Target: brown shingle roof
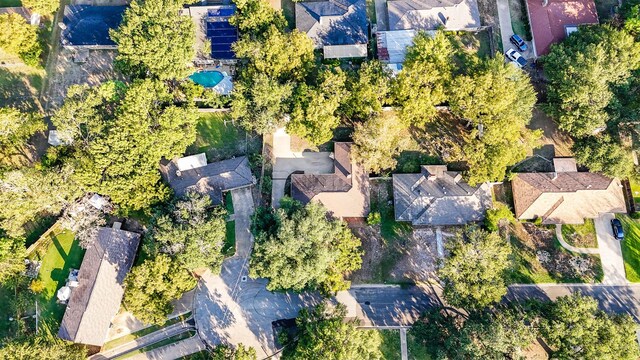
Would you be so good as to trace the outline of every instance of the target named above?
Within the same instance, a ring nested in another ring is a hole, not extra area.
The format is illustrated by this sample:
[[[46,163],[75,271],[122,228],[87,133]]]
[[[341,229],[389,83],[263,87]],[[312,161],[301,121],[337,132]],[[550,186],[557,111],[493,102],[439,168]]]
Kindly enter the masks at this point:
[[[539,217],[543,218],[543,223],[551,224],[558,223],[582,223],[585,218],[596,218],[600,213],[609,212],[625,212],[625,204],[619,181],[600,174],[587,172],[561,172],[557,173],[520,173],[512,181],[513,194],[516,217],[520,219],[533,219]]]
[[[365,217],[369,211],[369,183],[368,176],[360,165],[352,163],[350,155],[352,143],[336,142],[334,146],[334,174],[291,174],[291,197],[305,204],[314,199],[320,201],[334,216],[343,217]]]
[[[139,242],[140,234],[112,228],[100,228],[97,241],[86,251],[78,276],[79,286],[72,291],[58,334],[59,338],[88,345],[102,346],[112,319],[118,312],[124,291],[123,282],[133,263]]]

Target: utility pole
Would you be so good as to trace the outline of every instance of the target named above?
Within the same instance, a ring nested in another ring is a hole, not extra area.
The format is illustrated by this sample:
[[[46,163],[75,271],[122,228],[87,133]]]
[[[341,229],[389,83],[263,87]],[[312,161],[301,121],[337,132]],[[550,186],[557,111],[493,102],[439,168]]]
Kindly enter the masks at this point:
[[[35,303],[36,307],[36,315],[35,313],[36,319],[36,336],[38,333],[38,322],[39,316],[38,307],[38,303],[37,299]]]

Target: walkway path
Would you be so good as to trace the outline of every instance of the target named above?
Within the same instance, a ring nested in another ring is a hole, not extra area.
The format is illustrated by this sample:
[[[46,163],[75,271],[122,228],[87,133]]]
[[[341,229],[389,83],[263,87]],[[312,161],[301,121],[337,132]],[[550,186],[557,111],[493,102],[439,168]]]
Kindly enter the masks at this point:
[[[624,285],[628,284],[625,273],[624,263],[621,248],[620,241],[614,238],[611,227],[611,221],[616,215],[608,213],[600,216],[594,220],[600,255],[601,262],[603,267],[604,275],[603,284],[608,285]]]
[[[401,355],[401,359],[404,360],[408,360],[407,342],[406,335],[407,330],[406,328],[402,328],[401,330],[400,328]]]
[[[569,244],[564,240],[562,232],[562,225],[558,224],[556,226],[556,236],[559,242],[562,246],[563,247],[568,250],[575,253],[586,254],[599,254],[600,252],[599,248],[581,248],[575,247]]]
[[[171,344],[140,354],[135,355],[127,359],[130,360],[147,360],[151,359],[156,360],[171,360],[176,359],[205,350],[206,346],[199,337],[196,335],[187,339]]]
[[[153,344],[165,339],[185,332],[194,328],[192,325],[185,321],[182,321],[147,335],[141,337],[112,349],[93,355],[88,359],[95,360],[112,359],[124,354],[140,348],[146,346]]]

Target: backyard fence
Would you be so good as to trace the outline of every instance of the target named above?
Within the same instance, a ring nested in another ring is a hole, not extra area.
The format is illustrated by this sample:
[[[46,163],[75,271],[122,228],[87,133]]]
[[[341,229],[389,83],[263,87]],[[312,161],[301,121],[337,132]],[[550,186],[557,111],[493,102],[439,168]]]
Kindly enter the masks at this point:
[[[60,229],[59,222],[56,222],[43,234],[39,237],[37,241],[30,245],[26,251],[27,258],[29,257],[38,249],[42,247],[46,248],[51,244],[53,236],[50,235],[57,233]]]

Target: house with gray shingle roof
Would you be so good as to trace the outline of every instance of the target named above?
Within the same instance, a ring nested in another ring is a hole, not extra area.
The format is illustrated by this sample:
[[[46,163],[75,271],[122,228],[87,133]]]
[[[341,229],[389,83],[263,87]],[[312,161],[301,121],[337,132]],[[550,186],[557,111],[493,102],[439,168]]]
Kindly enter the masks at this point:
[[[479,11],[476,0],[387,0],[389,30],[436,30],[439,28],[443,28],[447,30],[475,30],[481,26]]]
[[[106,338],[112,319],[119,311],[122,298],[124,294],[123,282],[133,263],[141,235],[114,227],[115,228],[99,228],[97,240],[85,253],[77,278],[78,286],[73,289],[58,333],[59,338],[78,343],[97,346],[102,346]]]
[[[491,208],[492,204],[491,186],[486,183],[476,186],[471,186],[463,181],[460,173],[447,170],[447,165],[427,165],[421,167],[421,172],[416,174],[393,174],[393,183],[395,220],[410,222],[414,225],[460,225],[475,221],[483,220],[487,209]]]
[[[369,212],[369,178],[363,167],[353,162],[351,158],[351,149],[352,143],[340,142],[334,142],[334,172],[329,174],[291,174],[291,197],[305,204],[313,200],[322,203],[333,216],[343,218],[355,218],[366,217]]]
[[[367,56],[368,31],[368,22],[366,12],[366,0],[327,0],[325,1],[297,2],[295,8],[296,28],[300,31],[306,33],[314,42],[316,49],[323,49],[324,58],[355,58]]]
[[[626,207],[621,182],[617,179],[613,179],[598,173],[584,172],[578,172],[574,158],[554,158],[554,172],[548,173],[518,173],[511,182],[512,187],[516,219],[529,220],[541,218],[543,224],[583,224],[585,218],[595,218],[604,213],[626,213]]]
[[[250,169],[248,160],[246,156],[242,156],[230,159],[207,164],[206,155],[203,153],[169,161],[162,161],[160,165],[160,169],[164,178],[178,197],[183,197],[188,191],[194,191],[203,194],[208,194],[211,198],[214,204],[221,204],[224,192],[253,185],[255,181]]]

